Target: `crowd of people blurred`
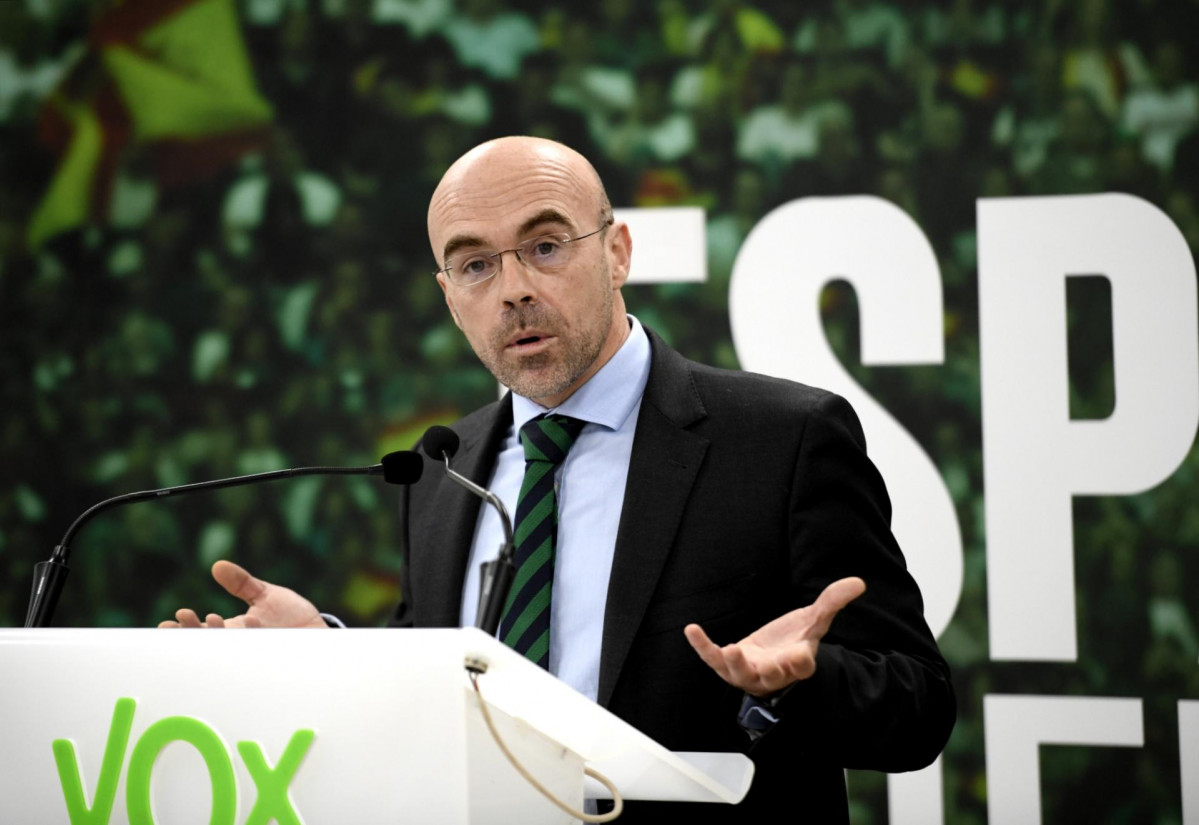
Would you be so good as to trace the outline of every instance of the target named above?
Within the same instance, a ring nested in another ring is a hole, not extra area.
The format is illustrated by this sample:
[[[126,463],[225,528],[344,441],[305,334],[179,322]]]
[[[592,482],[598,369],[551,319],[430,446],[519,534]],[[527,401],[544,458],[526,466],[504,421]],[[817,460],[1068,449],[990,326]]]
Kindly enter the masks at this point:
[[[99,205],[84,224],[30,247],[26,228],[61,159],[44,138],[47,102],[67,85],[78,95],[104,70],[88,33],[111,4],[94,0],[14,0],[0,8],[0,337],[0,456],[0,616],[19,624],[30,571],[78,511],[109,494],[294,465],[372,463],[382,451],[408,447],[428,423],[445,422],[491,398],[497,390],[445,313],[424,231],[426,201],[442,171],[463,149],[490,137],[523,132],[562,140],[595,161],[616,206],[700,205],[707,211],[708,283],[639,287],[628,296],[632,310],[693,357],[723,366],[738,365],[727,332],[727,282],[742,239],[772,206],[804,196],[871,193],[895,202],[917,221],[934,245],[946,284],[950,370],[921,385],[928,411],[955,409],[925,440],[958,464],[942,466],[968,524],[981,499],[974,291],[976,197],[1124,191],[1160,205],[1199,250],[1199,73],[1187,45],[1199,27],[1195,0],[923,0],[817,0],[802,3],[599,0],[591,4],[442,0],[237,0],[238,21],[257,89],[273,110],[271,124],[233,162],[182,185],[161,177],[144,142],[126,142]],[[142,625],[182,602],[201,606],[211,591],[200,569],[230,554],[278,581],[302,583],[322,604],[369,622],[396,597],[395,521],[388,494],[364,480],[306,480],[112,512],[81,535],[64,622]],[[1143,583],[1178,645],[1198,645],[1168,574]],[[959,633],[944,641],[956,664],[982,654]],[[967,596],[981,588],[981,561],[968,564]]]

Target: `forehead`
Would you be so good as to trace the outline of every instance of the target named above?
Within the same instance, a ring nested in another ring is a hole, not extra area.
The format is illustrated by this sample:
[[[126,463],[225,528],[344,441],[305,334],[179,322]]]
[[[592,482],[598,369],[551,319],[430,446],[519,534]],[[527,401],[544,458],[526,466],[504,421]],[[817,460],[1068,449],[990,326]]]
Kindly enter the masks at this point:
[[[589,231],[599,212],[598,185],[588,167],[553,151],[523,151],[519,152],[497,152],[453,166],[435,192],[429,208],[428,223],[430,242],[435,256],[442,257],[447,247],[459,245],[464,238],[485,246],[504,246],[522,241],[527,232],[542,225],[574,233]]]

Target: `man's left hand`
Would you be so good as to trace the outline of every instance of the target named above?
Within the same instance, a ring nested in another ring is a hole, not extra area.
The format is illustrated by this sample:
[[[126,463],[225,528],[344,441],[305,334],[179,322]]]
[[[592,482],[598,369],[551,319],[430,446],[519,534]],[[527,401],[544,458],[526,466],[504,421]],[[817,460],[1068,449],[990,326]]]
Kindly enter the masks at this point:
[[[861,578],[851,577],[838,580],[827,586],[813,604],[790,612],[772,621],[738,642],[721,647],[713,643],[698,624],[690,624],[684,628],[685,635],[700,657],[728,683],[754,696],[763,697],[783,689],[797,681],[810,678],[816,669],[816,654],[820,643],[838,612],[865,591],[866,585]]]

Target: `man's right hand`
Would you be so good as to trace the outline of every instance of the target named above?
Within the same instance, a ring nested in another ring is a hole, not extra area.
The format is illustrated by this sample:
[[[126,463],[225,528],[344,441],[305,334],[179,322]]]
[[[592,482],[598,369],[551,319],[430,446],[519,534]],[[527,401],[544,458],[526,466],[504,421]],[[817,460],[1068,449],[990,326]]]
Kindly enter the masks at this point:
[[[223,560],[215,563],[212,569],[213,578],[232,595],[246,602],[248,608],[244,614],[225,619],[217,614],[208,614],[202,622],[196,612],[188,608],[177,610],[174,621],[163,621],[157,626],[164,628],[286,627],[327,628],[327,624],[312,603],[292,590],[259,580],[237,564]]]

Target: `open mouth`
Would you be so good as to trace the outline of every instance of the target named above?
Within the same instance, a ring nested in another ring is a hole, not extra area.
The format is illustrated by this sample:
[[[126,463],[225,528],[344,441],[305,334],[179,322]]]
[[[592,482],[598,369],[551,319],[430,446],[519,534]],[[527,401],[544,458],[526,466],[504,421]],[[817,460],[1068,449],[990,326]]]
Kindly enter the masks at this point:
[[[550,340],[554,337],[534,331],[528,331],[528,332],[510,340],[509,348],[517,350],[525,350],[536,349]]]

